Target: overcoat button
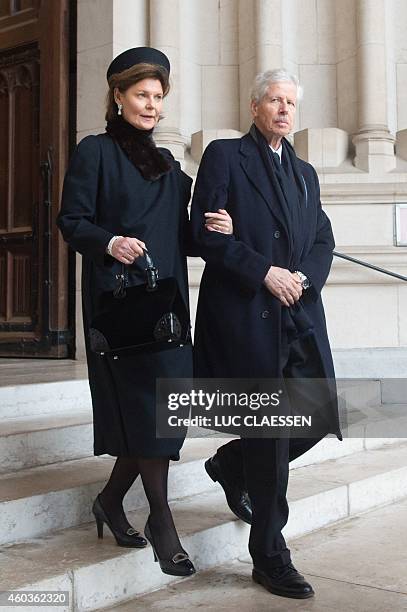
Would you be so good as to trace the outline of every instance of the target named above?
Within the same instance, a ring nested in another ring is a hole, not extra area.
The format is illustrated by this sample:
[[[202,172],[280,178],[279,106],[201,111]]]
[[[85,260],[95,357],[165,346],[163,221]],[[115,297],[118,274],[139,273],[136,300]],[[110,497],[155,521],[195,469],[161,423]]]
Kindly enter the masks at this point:
[[[277,229],[274,233],[274,238],[278,239],[280,236],[280,231],[278,230]]]
[[[270,314],[271,313],[267,310],[264,310],[261,314],[261,318],[264,319],[265,319],[269,318]]]

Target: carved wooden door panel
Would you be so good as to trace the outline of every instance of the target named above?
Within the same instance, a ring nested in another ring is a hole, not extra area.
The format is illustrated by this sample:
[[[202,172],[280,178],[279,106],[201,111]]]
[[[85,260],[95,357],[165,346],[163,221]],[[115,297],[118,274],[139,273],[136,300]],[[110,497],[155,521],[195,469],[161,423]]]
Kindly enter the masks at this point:
[[[68,301],[67,252],[55,227],[62,180],[67,158],[68,140],[68,63],[69,55],[68,0],[0,0],[0,357],[8,356],[65,357],[69,354],[70,338],[67,307]]]

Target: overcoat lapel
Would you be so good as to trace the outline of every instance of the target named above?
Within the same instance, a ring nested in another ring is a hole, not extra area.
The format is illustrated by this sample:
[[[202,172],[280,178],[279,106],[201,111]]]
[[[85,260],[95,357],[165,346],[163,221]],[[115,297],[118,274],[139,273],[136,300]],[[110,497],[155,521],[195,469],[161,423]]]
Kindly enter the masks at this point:
[[[241,165],[248,178],[254,187],[262,196],[271,212],[278,220],[284,228],[288,237],[290,236],[288,220],[284,212],[286,205],[280,185],[276,176],[272,172],[270,179],[267,173],[263,162],[257,147],[251,136],[247,133],[241,140],[240,155],[241,153]]]

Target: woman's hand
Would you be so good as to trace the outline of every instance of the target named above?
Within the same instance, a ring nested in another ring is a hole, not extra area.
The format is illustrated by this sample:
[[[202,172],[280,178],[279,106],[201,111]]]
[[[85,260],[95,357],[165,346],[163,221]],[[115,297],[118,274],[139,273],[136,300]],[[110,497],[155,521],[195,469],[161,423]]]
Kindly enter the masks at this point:
[[[206,212],[205,215],[206,219],[205,224],[206,229],[210,231],[214,231],[226,234],[233,234],[233,224],[232,219],[225,209],[218,209],[218,212]]]
[[[112,256],[119,261],[125,264],[132,264],[138,257],[143,255],[143,249],[146,249],[144,242],[135,238],[125,237],[118,237],[114,242],[111,248]]]

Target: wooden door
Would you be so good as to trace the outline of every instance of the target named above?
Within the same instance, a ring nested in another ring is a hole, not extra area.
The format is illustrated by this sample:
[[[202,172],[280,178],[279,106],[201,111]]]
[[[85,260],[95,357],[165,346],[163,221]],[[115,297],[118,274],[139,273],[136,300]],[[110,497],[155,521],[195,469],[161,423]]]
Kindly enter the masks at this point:
[[[0,0],[0,356],[67,357],[70,351],[71,337],[68,327],[68,280],[67,251],[55,226],[63,177],[67,161],[69,135],[68,130],[69,106],[69,0]]]

